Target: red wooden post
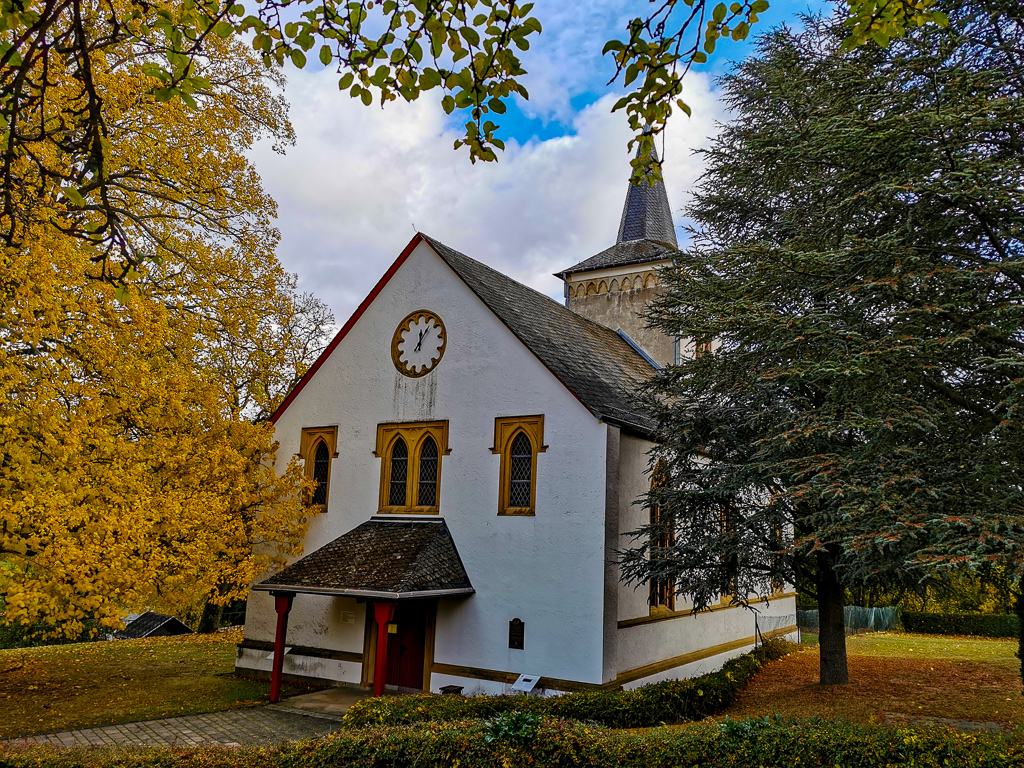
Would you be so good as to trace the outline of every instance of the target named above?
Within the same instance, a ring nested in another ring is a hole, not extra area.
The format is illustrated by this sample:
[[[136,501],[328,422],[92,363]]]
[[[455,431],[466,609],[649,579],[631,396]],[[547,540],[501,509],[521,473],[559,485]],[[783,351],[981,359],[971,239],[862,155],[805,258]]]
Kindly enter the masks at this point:
[[[377,624],[377,634],[376,657],[374,675],[374,696],[383,696],[386,680],[387,656],[388,624],[393,618],[396,605],[394,602],[374,602],[375,619]]]
[[[270,699],[271,702],[279,702],[281,698],[281,690],[283,663],[285,652],[285,642],[288,617],[292,604],[294,593],[288,592],[271,592],[275,599],[275,607],[277,614],[277,625],[274,649]]]

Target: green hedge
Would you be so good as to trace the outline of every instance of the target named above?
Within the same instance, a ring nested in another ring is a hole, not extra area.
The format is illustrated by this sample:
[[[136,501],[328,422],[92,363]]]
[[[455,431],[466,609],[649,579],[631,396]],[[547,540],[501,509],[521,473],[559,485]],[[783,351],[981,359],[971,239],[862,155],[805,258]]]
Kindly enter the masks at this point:
[[[908,632],[927,634],[950,635],[957,635],[1016,638],[1019,634],[1019,618],[1013,614],[936,614],[906,611],[901,611],[903,629]]]
[[[46,625],[39,624],[26,627],[20,624],[10,624],[0,622],[0,650],[35,647],[49,645],[61,645],[73,643],[89,642],[97,639],[98,631],[94,623],[89,623],[86,629],[79,636],[71,638],[44,638],[42,635],[53,628]]]
[[[905,765],[917,768],[1012,768],[1024,762],[1024,737],[995,734],[963,734],[935,728],[924,729],[869,727],[814,721],[779,722],[754,719],[723,724],[701,723],[678,729],[659,728],[648,731],[616,731],[574,722],[543,720],[528,743],[487,739],[487,726],[481,721],[463,721],[337,732],[323,741],[306,742],[277,749],[85,749],[69,750],[39,749],[24,751],[0,748],[0,764],[6,768],[345,768],[366,767],[381,768],[495,768],[570,768],[793,768],[800,765],[821,768],[886,768]]]
[[[405,725],[418,722],[486,718],[512,711],[526,711],[564,719],[588,721],[615,728],[644,727],[693,721],[722,711],[734,701],[736,695],[767,662],[785,656],[797,647],[776,639],[726,663],[721,670],[697,678],[667,681],[646,685],[634,690],[588,691],[547,698],[518,696],[477,696],[469,697],[428,694],[363,699],[348,710],[343,721],[350,727]]]

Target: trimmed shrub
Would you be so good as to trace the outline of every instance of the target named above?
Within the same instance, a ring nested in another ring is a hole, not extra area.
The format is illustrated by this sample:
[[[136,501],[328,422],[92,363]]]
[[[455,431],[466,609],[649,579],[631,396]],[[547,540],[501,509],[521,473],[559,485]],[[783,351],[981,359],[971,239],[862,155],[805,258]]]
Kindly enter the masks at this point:
[[[697,678],[667,681],[646,685],[634,690],[584,691],[549,698],[518,696],[446,696],[430,694],[365,699],[349,709],[344,718],[345,724],[350,727],[405,725],[420,722],[491,718],[507,712],[530,712],[570,720],[588,721],[615,728],[645,727],[693,721],[722,711],[734,701],[737,694],[764,665],[793,651],[796,645],[775,639],[749,653],[727,661],[721,670]]]
[[[897,765],[918,768],[1015,768],[1024,762],[1024,737],[989,733],[964,734],[936,728],[927,729],[868,727],[822,721],[778,721],[765,718],[722,723],[702,723],[679,729],[660,728],[642,732],[609,730],[576,722],[543,720],[529,741],[488,740],[485,725],[479,720],[337,732],[323,740],[296,744],[277,749],[214,749],[88,750],[0,750],[0,764],[6,768],[344,768],[362,766],[381,768],[494,768],[570,768],[789,768],[814,765],[820,768],[889,768]]]
[[[1015,638],[1019,636],[1019,618],[1013,614],[937,614],[903,611],[901,614],[904,631],[925,634],[978,636],[1000,638]]]

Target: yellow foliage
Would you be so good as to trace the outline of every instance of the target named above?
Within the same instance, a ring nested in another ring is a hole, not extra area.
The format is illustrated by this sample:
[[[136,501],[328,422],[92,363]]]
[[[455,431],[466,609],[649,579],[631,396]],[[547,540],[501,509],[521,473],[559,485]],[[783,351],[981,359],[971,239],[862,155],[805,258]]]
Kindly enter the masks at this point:
[[[0,588],[8,621],[48,624],[71,637],[91,618],[112,629],[125,609],[192,604],[210,594],[223,603],[244,595],[248,583],[274,562],[297,553],[308,521],[301,502],[302,472],[294,461],[276,469],[271,426],[262,420],[309,364],[332,317],[317,300],[295,294],[294,281],[276,261],[275,207],[244,154],[261,136],[287,143],[292,137],[284,103],[273,91],[278,79],[239,40],[209,37],[193,73],[205,80],[194,110],[180,100],[157,102],[143,52],[123,44],[93,50],[90,75],[102,112],[105,183],[90,191],[88,183],[69,195],[66,179],[74,178],[81,158],[63,151],[58,124],[85,102],[74,64],[52,55],[40,63],[50,81],[45,100],[17,124],[23,136],[31,135],[34,122],[48,126],[11,164],[13,205],[0,213],[0,230],[16,233],[0,254]],[[95,243],[104,238],[135,257],[125,260],[128,282],[113,281]],[[110,229],[109,210],[119,211],[116,232]],[[81,168],[82,179],[97,170]]]

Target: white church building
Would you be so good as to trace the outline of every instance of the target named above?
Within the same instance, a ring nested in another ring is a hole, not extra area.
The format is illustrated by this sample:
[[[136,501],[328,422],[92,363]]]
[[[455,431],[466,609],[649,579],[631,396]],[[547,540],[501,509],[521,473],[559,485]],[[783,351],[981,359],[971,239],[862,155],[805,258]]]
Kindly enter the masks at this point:
[[[753,646],[756,638],[795,634],[795,595],[781,592],[752,611],[725,603],[695,615],[667,584],[623,585],[614,552],[631,544],[626,534],[647,522],[648,510],[635,502],[650,488],[649,453],[653,426],[632,400],[638,384],[688,349],[646,326],[637,313],[659,290],[657,269],[670,263],[677,241],[664,186],[630,186],[614,246],[559,273],[566,285],[564,305],[423,234],[416,234],[273,417],[281,457],[299,454],[318,484],[309,502],[317,508],[305,540],[305,555],[253,588],[235,667],[244,673],[273,674],[273,699],[279,696],[281,676],[368,688],[436,692],[449,685],[471,692],[502,693],[522,674],[539,676],[538,688],[550,692],[637,686],[658,680],[704,674]]]

